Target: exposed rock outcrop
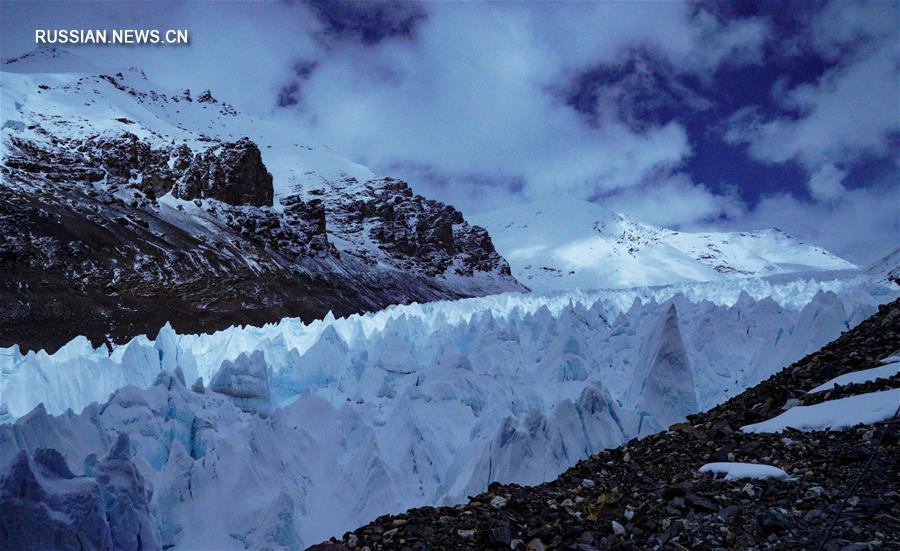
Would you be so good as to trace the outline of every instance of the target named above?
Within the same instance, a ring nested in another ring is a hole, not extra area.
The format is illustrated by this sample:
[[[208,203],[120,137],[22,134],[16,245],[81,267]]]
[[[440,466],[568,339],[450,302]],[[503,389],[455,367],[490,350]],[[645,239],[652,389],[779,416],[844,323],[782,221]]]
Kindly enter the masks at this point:
[[[186,168],[183,175],[173,190],[173,195],[186,200],[209,198],[218,200],[231,205],[271,206],[274,198],[273,178],[264,165],[259,148],[247,137],[232,143],[225,143],[197,154]]]

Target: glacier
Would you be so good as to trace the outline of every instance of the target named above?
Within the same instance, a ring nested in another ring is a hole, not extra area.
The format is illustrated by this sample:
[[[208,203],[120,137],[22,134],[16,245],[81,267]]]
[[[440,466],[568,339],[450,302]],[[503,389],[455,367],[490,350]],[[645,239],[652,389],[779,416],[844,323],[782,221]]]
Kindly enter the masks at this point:
[[[877,284],[865,277],[820,277],[774,278],[608,290],[496,295],[464,300],[397,306],[373,313],[304,323],[292,318],[260,327],[243,326],[203,335],[178,334],[167,324],[154,339],[142,336],[108,350],[79,337],[55,352],[22,352],[15,346],[0,350],[0,493],[27,472],[63,511],[68,497],[41,463],[52,448],[65,459],[67,483],[97,496],[97,457],[120,456],[120,468],[127,469],[124,446],[142,482],[129,491],[147,500],[131,499],[130,521],[160,545],[181,548],[301,548],[386,514],[424,505],[458,503],[495,481],[534,484],[546,481],[590,454],[658,430],[736,394],[839,336],[900,294],[900,287]],[[115,538],[115,526],[100,534]]]

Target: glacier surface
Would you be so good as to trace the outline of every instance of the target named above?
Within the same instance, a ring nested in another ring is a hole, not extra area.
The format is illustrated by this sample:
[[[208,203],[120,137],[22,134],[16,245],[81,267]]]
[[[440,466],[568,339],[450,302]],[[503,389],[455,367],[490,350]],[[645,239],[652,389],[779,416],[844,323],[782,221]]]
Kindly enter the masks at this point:
[[[627,289],[538,294],[512,294],[389,308],[376,313],[303,323],[294,318],[261,327],[235,327],[208,335],[179,335],[166,325],[153,340],[143,336],[109,350],[79,337],[53,354],[0,348],[0,469],[7,481],[11,466],[36,466],[44,448],[59,450],[78,483],[90,487],[97,457],[107,457],[121,434],[127,434],[129,453],[147,488],[146,514],[152,521],[152,538],[161,545],[182,548],[296,548],[315,543],[384,514],[417,506],[459,502],[495,481],[535,484],[550,479],[593,452],[663,429],[688,414],[723,401],[827,343],[899,295],[898,288],[874,284],[864,277],[820,279],[759,279]]]

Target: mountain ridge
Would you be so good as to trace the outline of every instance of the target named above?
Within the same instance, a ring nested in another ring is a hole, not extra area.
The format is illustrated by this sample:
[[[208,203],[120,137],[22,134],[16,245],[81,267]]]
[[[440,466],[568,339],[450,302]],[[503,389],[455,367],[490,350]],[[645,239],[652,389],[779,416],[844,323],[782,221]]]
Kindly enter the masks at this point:
[[[625,215],[610,211],[597,204],[572,198],[558,198],[518,205],[469,217],[490,232],[498,249],[508,260],[515,276],[525,284],[537,290],[549,290],[565,288],[615,288],[674,283],[684,281],[709,281],[743,277],[759,277],[804,271],[829,270],[854,270],[858,267],[820,248],[795,239],[777,228],[744,232],[681,232],[639,222]]]
[[[504,291],[523,291],[483,229],[469,224],[454,207],[416,195],[405,182],[377,175],[322,148],[299,145],[289,126],[244,115],[212,94],[162,90],[137,69],[112,73],[40,72],[61,63],[70,72],[74,63],[65,52],[49,47],[12,64],[21,72],[3,72],[3,198],[0,202],[0,264],[0,298],[12,305],[0,318],[0,346],[17,343],[26,348],[56,348],[79,333],[95,342],[116,341],[155,331],[169,320],[183,331],[208,331],[239,323],[261,324],[294,315],[309,319],[380,309],[390,304],[466,297]]]

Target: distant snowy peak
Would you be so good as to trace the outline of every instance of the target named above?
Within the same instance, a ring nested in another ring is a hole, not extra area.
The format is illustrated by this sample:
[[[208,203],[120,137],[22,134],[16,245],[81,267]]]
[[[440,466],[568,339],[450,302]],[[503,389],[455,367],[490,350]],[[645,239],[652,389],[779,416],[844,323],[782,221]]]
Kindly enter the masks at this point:
[[[84,58],[66,50],[51,46],[34,49],[20,56],[3,59],[2,68],[3,72],[22,73],[93,73],[101,70],[98,66]]]
[[[743,232],[680,232],[638,222],[624,215],[609,211],[596,204],[575,199],[555,199],[510,207],[469,217],[473,222],[488,229],[498,250],[510,263],[514,276],[532,289],[543,290],[574,288],[616,288],[693,281],[711,281],[739,277],[754,277],[805,271],[857,269],[854,265],[820,248],[803,242],[777,229]]]

